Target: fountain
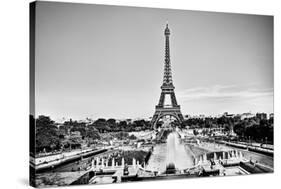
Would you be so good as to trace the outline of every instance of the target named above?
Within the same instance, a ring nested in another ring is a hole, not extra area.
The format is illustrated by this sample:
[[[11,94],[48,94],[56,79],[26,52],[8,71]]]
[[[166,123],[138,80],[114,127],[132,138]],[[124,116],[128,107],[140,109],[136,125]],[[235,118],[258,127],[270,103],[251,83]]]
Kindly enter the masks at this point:
[[[198,163],[198,159],[196,158],[194,158],[194,165],[197,165]]]
[[[159,128],[159,132],[165,131],[167,135],[165,138],[166,138],[166,143],[157,143],[154,147],[151,155],[147,163],[146,168],[148,170],[155,171],[153,172],[168,173],[174,173],[179,170],[183,170],[191,167],[194,166],[194,163],[200,161],[200,158],[198,157],[197,161],[193,158],[191,154],[188,153],[188,150],[182,142],[181,144],[181,139],[179,133],[177,132],[181,132],[177,129],[173,129],[172,127],[167,127],[160,129],[160,126]]]
[[[239,152],[239,156],[242,160],[243,156],[243,155],[241,151]]]
[[[93,158],[91,164],[92,169],[94,169],[95,165],[95,160]]]
[[[200,155],[200,160],[199,160],[202,165],[203,162],[203,155]]]
[[[105,163],[105,167],[108,167],[108,158]]]
[[[175,164],[173,163],[169,163],[166,167],[166,174],[175,174],[176,172]]]
[[[99,168],[99,164],[100,160],[98,156],[96,159],[96,168]]]
[[[104,168],[104,159],[102,157],[101,162],[101,168]]]
[[[215,152],[214,153],[214,160],[217,160],[217,156]]]
[[[112,168],[114,168],[115,164],[115,160],[116,159],[112,158]]]
[[[136,159],[134,157],[132,161],[133,168],[136,168]]]
[[[207,155],[206,152],[203,156],[203,162],[207,162]]]
[[[227,159],[230,159],[231,158],[231,154],[232,153],[228,152],[228,155]]]
[[[123,167],[123,169],[125,165],[125,161],[124,158],[122,158],[121,163],[121,167]]]
[[[167,152],[166,169],[166,173],[169,174],[175,173],[176,169],[175,168],[175,159],[176,159],[175,155],[176,155],[175,153],[176,149],[177,151],[176,146],[177,148],[176,143],[177,145],[176,141],[176,137],[174,133],[170,133],[167,138]]]

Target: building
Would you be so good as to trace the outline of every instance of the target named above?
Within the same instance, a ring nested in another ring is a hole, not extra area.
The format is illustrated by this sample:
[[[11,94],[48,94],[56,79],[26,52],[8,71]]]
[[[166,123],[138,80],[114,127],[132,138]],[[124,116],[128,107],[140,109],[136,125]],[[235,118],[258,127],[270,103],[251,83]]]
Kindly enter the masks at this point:
[[[266,120],[267,118],[267,114],[265,113],[258,113],[256,114],[256,118],[258,118],[260,120]]]
[[[200,114],[199,117],[199,118],[204,120],[205,119],[205,115],[204,114]]]
[[[241,120],[248,119],[249,118],[253,118],[255,115],[249,112],[245,113],[242,113],[241,116]]]
[[[230,114],[227,112],[226,112],[222,115],[225,117],[230,118],[234,118],[236,116],[234,114]]]

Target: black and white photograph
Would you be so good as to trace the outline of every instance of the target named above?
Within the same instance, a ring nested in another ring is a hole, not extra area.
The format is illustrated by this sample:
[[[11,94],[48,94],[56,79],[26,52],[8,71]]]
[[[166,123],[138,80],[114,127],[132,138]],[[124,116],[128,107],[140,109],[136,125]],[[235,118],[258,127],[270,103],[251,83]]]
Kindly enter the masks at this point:
[[[37,187],[52,187],[72,185],[89,185],[209,177],[241,176],[270,173],[274,172],[274,42],[274,15],[268,15],[219,12],[109,5],[38,1],[30,3],[30,116],[30,160],[29,164],[30,185]]]

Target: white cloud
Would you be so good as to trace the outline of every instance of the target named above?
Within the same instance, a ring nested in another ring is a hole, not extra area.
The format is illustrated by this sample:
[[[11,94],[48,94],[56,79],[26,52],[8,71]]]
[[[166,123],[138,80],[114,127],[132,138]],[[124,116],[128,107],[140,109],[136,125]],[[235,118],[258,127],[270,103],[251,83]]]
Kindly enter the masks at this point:
[[[177,92],[177,94],[178,98],[184,101],[187,101],[197,99],[224,99],[228,98],[237,99],[256,99],[256,98],[269,96],[273,97],[273,89],[271,88],[263,89],[253,86],[244,86],[244,87],[233,85],[214,85],[216,86],[204,87],[200,87],[192,88]]]

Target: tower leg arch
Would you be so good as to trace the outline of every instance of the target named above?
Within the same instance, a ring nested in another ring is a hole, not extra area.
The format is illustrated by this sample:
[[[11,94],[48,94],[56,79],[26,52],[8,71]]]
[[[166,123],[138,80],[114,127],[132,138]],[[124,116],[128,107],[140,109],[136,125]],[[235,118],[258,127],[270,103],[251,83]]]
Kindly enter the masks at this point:
[[[152,124],[153,128],[156,129],[157,129],[156,126],[157,128],[157,123],[158,123],[160,119],[166,116],[170,116],[174,118],[181,124],[183,120],[181,118],[181,113],[179,112],[158,112],[156,111],[153,117]]]

